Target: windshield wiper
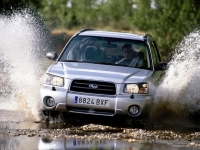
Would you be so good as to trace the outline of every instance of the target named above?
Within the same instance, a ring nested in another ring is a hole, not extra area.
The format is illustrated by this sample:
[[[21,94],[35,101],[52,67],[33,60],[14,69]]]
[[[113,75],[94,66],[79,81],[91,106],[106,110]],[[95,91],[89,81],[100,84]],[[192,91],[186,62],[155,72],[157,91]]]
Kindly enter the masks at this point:
[[[62,62],[74,62],[87,63],[101,64],[107,65],[111,65],[122,66],[119,64],[114,64],[110,62],[98,62],[84,61],[70,60],[59,60]]]
[[[99,64],[111,65],[115,65],[113,63],[107,62],[94,62],[92,63]]]
[[[99,64],[111,65],[118,66],[125,66],[127,65],[117,64],[109,62],[94,62],[92,63]]]
[[[74,60],[59,60],[62,62],[78,62],[80,61]]]

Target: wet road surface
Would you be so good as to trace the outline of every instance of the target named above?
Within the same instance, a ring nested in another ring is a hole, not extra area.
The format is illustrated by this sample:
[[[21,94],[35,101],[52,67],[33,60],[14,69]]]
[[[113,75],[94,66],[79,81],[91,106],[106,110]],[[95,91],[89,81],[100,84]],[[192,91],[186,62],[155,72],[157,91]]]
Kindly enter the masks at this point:
[[[26,149],[34,150],[38,149],[42,150],[53,149],[57,150],[72,149],[113,149],[140,150],[144,149],[155,150],[193,150],[200,149],[200,133],[197,129],[179,130],[181,131],[161,128],[160,127],[149,129],[151,128],[132,128],[127,126],[119,127],[114,126],[110,125],[105,125],[90,123],[82,125],[75,125],[69,124],[65,122],[52,120],[48,121],[42,121],[38,122],[30,121],[21,121],[17,122],[13,121],[8,121],[0,122],[0,149],[3,150],[28,150]],[[7,114],[12,114],[12,112],[8,111]],[[16,112],[16,116],[18,115]]]

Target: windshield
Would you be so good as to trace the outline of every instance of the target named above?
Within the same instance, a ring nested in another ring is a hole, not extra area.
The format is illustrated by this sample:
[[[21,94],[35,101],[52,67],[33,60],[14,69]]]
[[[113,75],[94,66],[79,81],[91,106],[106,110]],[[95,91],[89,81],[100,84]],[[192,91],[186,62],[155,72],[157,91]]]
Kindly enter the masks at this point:
[[[137,68],[150,69],[150,65],[148,48],[146,43],[144,41],[134,40],[125,39],[113,38],[104,37],[86,36],[81,36],[79,35],[72,39],[72,40],[68,46],[67,46],[59,60],[60,61],[72,61],[79,62],[92,63],[96,63],[110,65],[118,65],[132,67]]]

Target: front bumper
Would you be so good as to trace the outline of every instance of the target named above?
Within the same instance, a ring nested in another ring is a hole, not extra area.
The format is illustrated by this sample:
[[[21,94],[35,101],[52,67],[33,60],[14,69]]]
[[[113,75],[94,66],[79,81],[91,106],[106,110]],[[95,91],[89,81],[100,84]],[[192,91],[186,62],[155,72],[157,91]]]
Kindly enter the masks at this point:
[[[41,89],[41,98],[42,110],[47,111],[52,111],[65,112],[72,113],[89,114],[94,115],[109,116],[122,115],[126,115],[132,117],[138,117],[145,118],[150,115],[149,114],[151,109],[151,107],[153,100],[153,96],[149,95],[139,94],[135,94],[133,99],[132,97],[131,99],[131,94],[106,95],[85,93],[72,92],[67,89],[57,87],[53,91],[51,86],[42,86]],[[79,104],[75,103],[75,96],[83,97],[87,97],[91,99],[95,98],[104,99],[108,99],[109,101],[109,106],[105,107],[105,106],[90,105],[84,104]],[[130,114],[128,110],[130,106],[135,105],[140,108],[140,112],[136,115],[134,116]],[[52,107],[48,107],[45,102],[46,97],[53,97],[55,101],[55,105]]]

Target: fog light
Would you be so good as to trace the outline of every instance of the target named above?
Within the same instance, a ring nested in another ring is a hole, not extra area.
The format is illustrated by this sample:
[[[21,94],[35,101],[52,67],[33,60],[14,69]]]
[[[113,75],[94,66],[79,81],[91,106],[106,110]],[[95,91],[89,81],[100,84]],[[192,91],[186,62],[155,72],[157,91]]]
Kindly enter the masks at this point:
[[[140,112],[140,110],[138,106],[134,105],[129,107],[129,112],[130,114],[136,116],[134,115],[138,115]]]
[[[49,107],[53,107],[55,105],[55,101],[54,98],[50,97],[49,96],[46,100],[46,105]]]

